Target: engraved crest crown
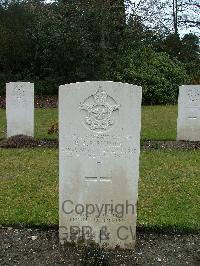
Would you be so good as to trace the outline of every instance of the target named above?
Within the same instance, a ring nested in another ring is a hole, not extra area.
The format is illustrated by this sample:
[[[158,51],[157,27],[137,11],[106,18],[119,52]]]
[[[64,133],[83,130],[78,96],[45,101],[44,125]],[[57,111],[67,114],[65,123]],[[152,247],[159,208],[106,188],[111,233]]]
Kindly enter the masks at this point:
[[[107,96],[106,92],[100,89],[98,89],[96,93],[92,96],[94,96],[95,103],[98,105],[102,105],[105,104]]]

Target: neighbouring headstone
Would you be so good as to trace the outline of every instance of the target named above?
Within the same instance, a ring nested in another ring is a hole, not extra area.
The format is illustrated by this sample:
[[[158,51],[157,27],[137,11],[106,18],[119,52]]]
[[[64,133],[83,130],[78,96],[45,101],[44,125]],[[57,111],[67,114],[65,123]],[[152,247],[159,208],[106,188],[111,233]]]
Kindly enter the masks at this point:
[[[29,82],[11,82],[6,84],[6,107],[7,129],[7,137],[9,137],[17,135],[21,135],[33,136],[34,134],[34,84]]]
[[[138,190],[139,165],[140,143],[141,111],[142,87],[127,84],[104,81],[78,83],[60,86],[59,91],[59,211],[59,234],[61,243],[68,242],[77,242],[82,241],[86,243],[92,241],[108,248],[114,248],[118,246],[124,248],[134,248],[136,227],[136,210]]]
[[[177,140],[199,141],[200,141],[200,85],[184,85],[179,88],[178,110],[177,129]]]

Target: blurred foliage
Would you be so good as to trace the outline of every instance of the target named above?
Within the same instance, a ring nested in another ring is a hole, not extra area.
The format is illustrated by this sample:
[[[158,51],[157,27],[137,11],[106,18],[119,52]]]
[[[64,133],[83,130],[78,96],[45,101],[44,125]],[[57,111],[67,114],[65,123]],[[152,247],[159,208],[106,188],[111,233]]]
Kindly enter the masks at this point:
[[[165,53],[158,53],[154,51],[151,47],[144,46],[132,51],[131,53],[121,55],[118,59],[116,65],[115,71],[111,75],[115,81],[119,81],[126,82],[137,85],[141,85],[143,89],[143,103],[150,104],[161,104],[176,103],[178,94],[178,88],[181,84],[185,84],[190,80],[183,66],[179,61],[170,59],[169,55]]]
[[[194,34],[185,35],[182,39],[177,35],[170,35],[164,36],[144,26],[141,17],[135,15],[126,17],[124,4],[122,0],[108,1],[102,0],[68,1],[60,0],[49,3],[39,0],[21,1],[0,1],[0,94],[5,94],[5,83],[12,81],[30,81],[35,83],[36,94],[57,94],[59,85],[73,82],[91,80],[112,80],[132,83],[143,86],[144,97],[143,102],[147,104],[153,104],[176,103],[178,86],[187,83],[197,84],[200,78],[199,61],[199,48],[198,39]]]

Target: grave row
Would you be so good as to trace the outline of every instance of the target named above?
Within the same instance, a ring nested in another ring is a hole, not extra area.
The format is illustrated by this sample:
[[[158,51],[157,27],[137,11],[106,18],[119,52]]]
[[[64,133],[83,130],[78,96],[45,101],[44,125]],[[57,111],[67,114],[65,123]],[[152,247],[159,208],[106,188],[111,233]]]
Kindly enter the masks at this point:
[[[6,84],[6,106],[7,128],[7,137],[9,137],[21,134],[30,136],[34,136],[34,84],[29,82],[11,82]],[[178,108],[177,131],[177,140],[200,141],[200,85],[184,85],[179,88]],[[97,82],[85,82],[81,83],[71,84],[60,86],[60,91],[63,87],[67,90],[72,87],[75,89],[80,87],[84,90],[89,86],[93,87],[93,94],[95,89]],[[122,90],[125,86],[120,83],[108,82],[101,82],[103,88],[110,86],[122,86]],[[90,127],[95,127],[95,124],[91,124]],[[64,108],[70,109],[69,105]],[[125,94],[125,91],[122,92]]]
[[[129,249],[134,248],[136,231],[136,215],[138,188],[140,144],[141,112],[142,88],[134,85],[119,83],[98,81],[100,82],[85,82],[60,86],[59,91],[59,235],[61,243],[70,242],[81,242],[87,243],[93,241],[107,248],[121,247]],[[34,115],[34,85],[30,83],[19,83],[8,83],[6,93],[7,131],[8,137],[19,134],[33,135]],[[181,86],[179,95],[178,126],[177,139],[200,140],[200,86]]]

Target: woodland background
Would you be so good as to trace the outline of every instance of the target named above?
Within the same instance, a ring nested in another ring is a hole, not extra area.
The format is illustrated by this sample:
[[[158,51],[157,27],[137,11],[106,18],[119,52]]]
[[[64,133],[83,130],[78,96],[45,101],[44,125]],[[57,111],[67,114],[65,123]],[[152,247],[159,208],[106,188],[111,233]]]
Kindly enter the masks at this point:
[[[184,84],[200,84],[200,54],[198,33],[200,24],[199,15],[200,6],[197,1],[187,0],[167,0],[163,1],[151,0],[133,2],[118,0],[75,0],[46,2],[38,0],[26,1],[0,1],[0,95],[5,95],[5,83],[12,81],[30,81],[35,83],[35,94],[40,95],[57,95],[59,85],[73,82],[91,80],[109,80],[125,82],[143,86],[143,104],[173,104],[177,102],[178,86]],[[190,28],[192,33],[187,33]]]

